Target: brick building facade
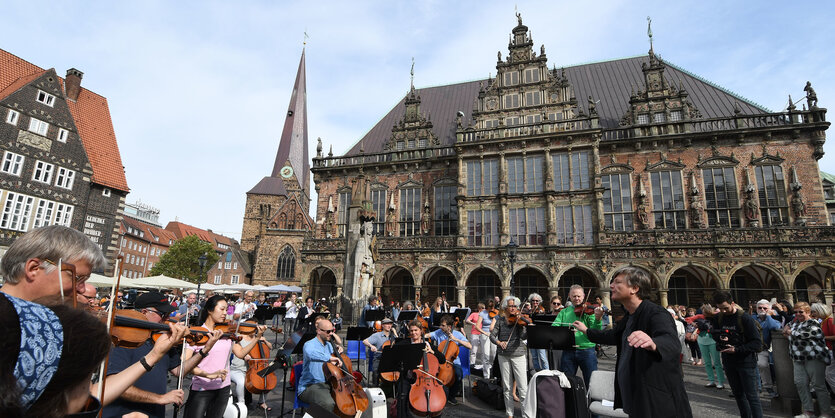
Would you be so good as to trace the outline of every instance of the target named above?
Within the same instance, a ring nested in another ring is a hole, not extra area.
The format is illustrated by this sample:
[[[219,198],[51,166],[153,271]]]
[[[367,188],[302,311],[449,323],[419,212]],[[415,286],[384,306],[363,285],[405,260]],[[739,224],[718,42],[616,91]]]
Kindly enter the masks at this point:
[[[658,302],[697,306],[717,289],[730,289],[741,304],[764,297],[831,301],[835,263],[835,228],[831,226],[818,165],[829,123],[812,90],[805,89],[808,100],[800,110],[791,103],[781,112],[772,112],[660,59],[651,46],[648,55],[549,70],[545,46],[536,49],[520,16],[505,54],[499,53],[495,78],[411,91],[344,156],[323,155],[320,145],[311,167],[318,196],[315,230],[303,240],[295,281],[317,297],[341,298],[350,292],[346,260],[351,258],[350,234],[360,227],[351,209],[366,201],[374,215],[374,292],[385,300],[432,299],[442,293],[469,306],[492,295],[564,294],[572,284],[579,284],[608,300],[608,283],[613,272],[625,265],[641,266],[652,274]],[[243,243],[256,242],[273,225],[265,221],[281,202],[276,200],[270,209],[248,197]],[[267,276],[275,274],[274,251],[262,267]],[[508,258],[507,246],[511,241],[519,246],[514,264]]]
[[[119,248],[119,231],[125,197],[129,191],[110,116],[106,98],[81,87],[82,72],[75,69],[68,70],[65,78],[59,77],[54,69],[45,70],[6,51],[0,50],[0,148],[3,160],[0,169],[0,253],[4,252],[15,238],[36,227],[52,224],[62,224],[82,231],[101,247],[107,259],[114,260]],[[112,262],[104,273],[112,275]]]

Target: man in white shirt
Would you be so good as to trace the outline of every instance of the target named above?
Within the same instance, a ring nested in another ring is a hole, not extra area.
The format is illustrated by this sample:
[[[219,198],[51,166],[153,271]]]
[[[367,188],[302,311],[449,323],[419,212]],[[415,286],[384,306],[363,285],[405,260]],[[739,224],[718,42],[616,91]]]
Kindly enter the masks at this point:
[[[244,321],[253,317],[257,307],[253,301],[254,297],[254,293],[251,291],[246,291],[243,300],[239,302],[235,305],[235,309],[233,318],[236,320]]]
[[[293,331],[295,327],[295,323],[298,315],[299,309],[297,302],[297,294],[291,293],[289,300],[285,303],[286,311],[285,315],[284,332],[284,336],[289,336]]]

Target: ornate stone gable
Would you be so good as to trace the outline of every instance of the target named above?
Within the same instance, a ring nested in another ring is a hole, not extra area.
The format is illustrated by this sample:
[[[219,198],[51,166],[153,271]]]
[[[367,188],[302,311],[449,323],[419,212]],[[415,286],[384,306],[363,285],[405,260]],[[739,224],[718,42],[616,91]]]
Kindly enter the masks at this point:
[[[297,230],[312,231],[313,226],[308,216],[306,216],[303,207],[295,196],[291,196],[282,203],[269,220],[267,224],[267,229]]]

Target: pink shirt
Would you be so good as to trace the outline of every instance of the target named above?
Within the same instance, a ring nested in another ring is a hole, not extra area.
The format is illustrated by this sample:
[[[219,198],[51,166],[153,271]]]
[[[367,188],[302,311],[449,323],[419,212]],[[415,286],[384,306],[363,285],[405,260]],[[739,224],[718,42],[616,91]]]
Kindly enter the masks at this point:
[[[479,314],[478,312],[474,312],[470,314],[470,316],[466,319],[469,321],[475,324],[477,324],[479,318]],[[476,326],[472,326],[471,331],[471,335],[480,335],[481,333],[477,328]]]
[[[229,370],[229,364],[233,341],[225,338],[217,341],[206,357],[196,366],[209,373],[213,373],[221,369],[225,369]],[[228,372],[224,380],[216,379],[207,379],[203,377],[193,376],[191,389],[199,391],[220,389],[230,385],[230,375]],[[194,351],[198,351],[201,347],[188,345],[188,348]]]

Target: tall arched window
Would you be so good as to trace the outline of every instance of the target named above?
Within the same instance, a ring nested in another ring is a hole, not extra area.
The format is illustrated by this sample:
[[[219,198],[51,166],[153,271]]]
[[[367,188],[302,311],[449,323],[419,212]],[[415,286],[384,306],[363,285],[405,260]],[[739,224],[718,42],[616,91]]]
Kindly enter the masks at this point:
[[[287,229],[287,216],[285,213],[281,213],[279,216],[279,217],[278,227],[281,229]]]
[[[285,246],[278,258],[277,278],[280,280],[294,279],[295,273],[295,253],[289,245]]]

